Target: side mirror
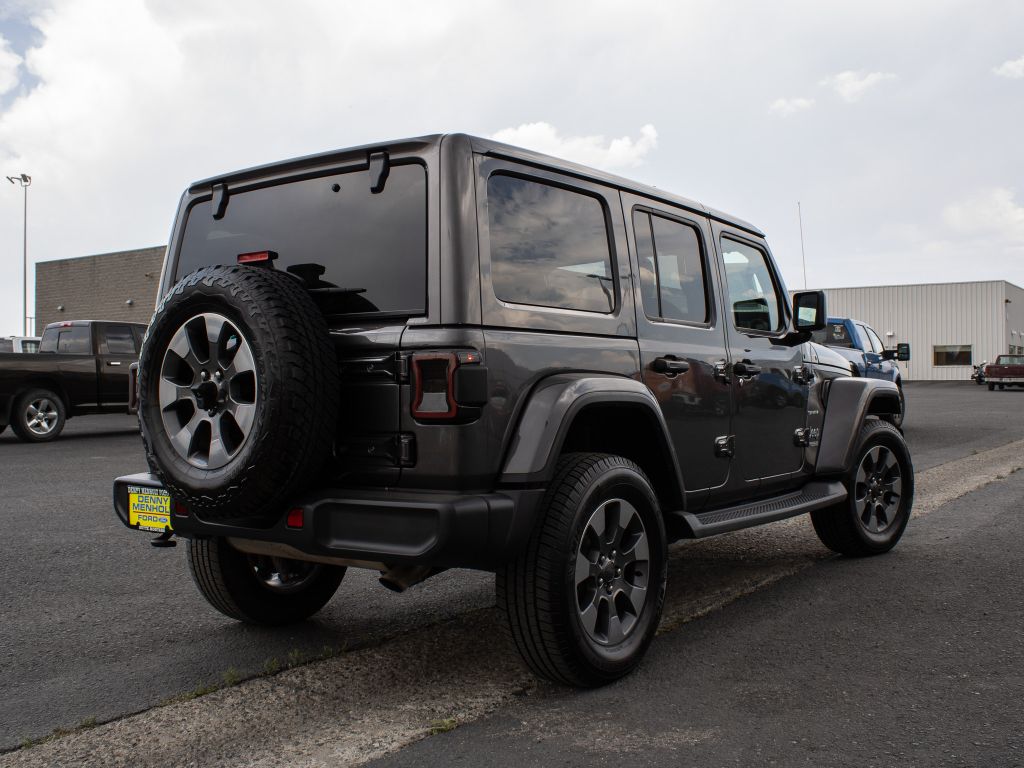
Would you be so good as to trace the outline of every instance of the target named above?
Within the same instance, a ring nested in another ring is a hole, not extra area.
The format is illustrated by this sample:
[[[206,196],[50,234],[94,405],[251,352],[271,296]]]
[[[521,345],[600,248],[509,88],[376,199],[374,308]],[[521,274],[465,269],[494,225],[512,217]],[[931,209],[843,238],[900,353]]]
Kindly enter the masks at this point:
[[[911,358],[910,343],[897,343],[896,358],[897,360],[903,362],[910,361]]]
[[[885,349],[882,353],[882,358],[885,360],[893,360],[897,359],[898,351],[894,349]]]
[[[793,316],[794,330],[798,332],[811,332],[824,329],[826,325],[826,300],[824,291],[808,291],[793,294]]]

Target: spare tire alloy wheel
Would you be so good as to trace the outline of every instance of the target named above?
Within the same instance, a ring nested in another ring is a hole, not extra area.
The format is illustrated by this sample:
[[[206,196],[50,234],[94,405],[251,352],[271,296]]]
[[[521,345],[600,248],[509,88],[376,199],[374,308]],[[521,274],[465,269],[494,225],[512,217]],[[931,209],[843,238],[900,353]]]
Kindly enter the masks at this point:
[[[179,327],[172,338],[163,357],[158,394],[162,423],[177,454],[195,468],[211,470],[224,467],[243,447],[253,427],[257,405],[258,385],[250,343],[236,325],[223,315],[211,311],[191,317]]]
[[[337,426],[339,374],[329,326],[311,297],[294,275],[265,268],[233,265],[203,268],[183,278],[161,301],[143,343],[138,378],[140,426],[150,466],[171,496],[208,521],[265,526],[277,521],[292,498],[313,482],[330,454]]]

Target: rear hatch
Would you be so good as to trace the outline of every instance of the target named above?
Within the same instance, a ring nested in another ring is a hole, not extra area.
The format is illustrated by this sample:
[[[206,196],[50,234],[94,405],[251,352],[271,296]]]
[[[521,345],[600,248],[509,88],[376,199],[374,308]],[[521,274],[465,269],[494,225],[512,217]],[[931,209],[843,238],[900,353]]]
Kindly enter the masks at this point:
[[[423,160],[414,157],[389,161],[383,152],[346,165],[305,169],[298,175],[277,174],[272,166],[262,178],[244,178],[236,183],[213,183],[183,202],[166,288],[202,266],[236,264],[240,255],[270,251],[277,255],[272,268],[289,272],[301,280],[326,317],[336,347],[343,380],[333,482],[352,484],[397,484],[409,457],[400,432],[400,397],[405,365],[399,353],[403,334],[409,320],[427,313],[427,168]],[[310,404],[309,419],[318,418],[316,403]]]

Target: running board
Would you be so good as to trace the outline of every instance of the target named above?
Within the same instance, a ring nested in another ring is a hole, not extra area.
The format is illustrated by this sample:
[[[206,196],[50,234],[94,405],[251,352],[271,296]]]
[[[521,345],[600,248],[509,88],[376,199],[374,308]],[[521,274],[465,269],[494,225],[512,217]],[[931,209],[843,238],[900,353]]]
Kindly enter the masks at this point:
[[[742,505],[712,510],[697,514],[684,512],[677,513],[693,538],[702,538],[776,521],[807,513],[843,501],[847,496],[847,491],[840,481],[812,481],[798,491]]]

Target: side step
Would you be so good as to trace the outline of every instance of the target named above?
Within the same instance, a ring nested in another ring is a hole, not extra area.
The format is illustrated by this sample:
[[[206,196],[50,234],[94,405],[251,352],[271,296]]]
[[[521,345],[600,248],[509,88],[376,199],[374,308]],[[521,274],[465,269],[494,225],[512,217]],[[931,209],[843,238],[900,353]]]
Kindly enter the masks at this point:
[[[693,538],[702,538],[784,519],[813,511],[840,502],[846,498],[847,492],[843,484],[837,481],[812,481],[798,491],[746,504],[707,511],[697,514],[685,512],[677,513],[688,528]]]

